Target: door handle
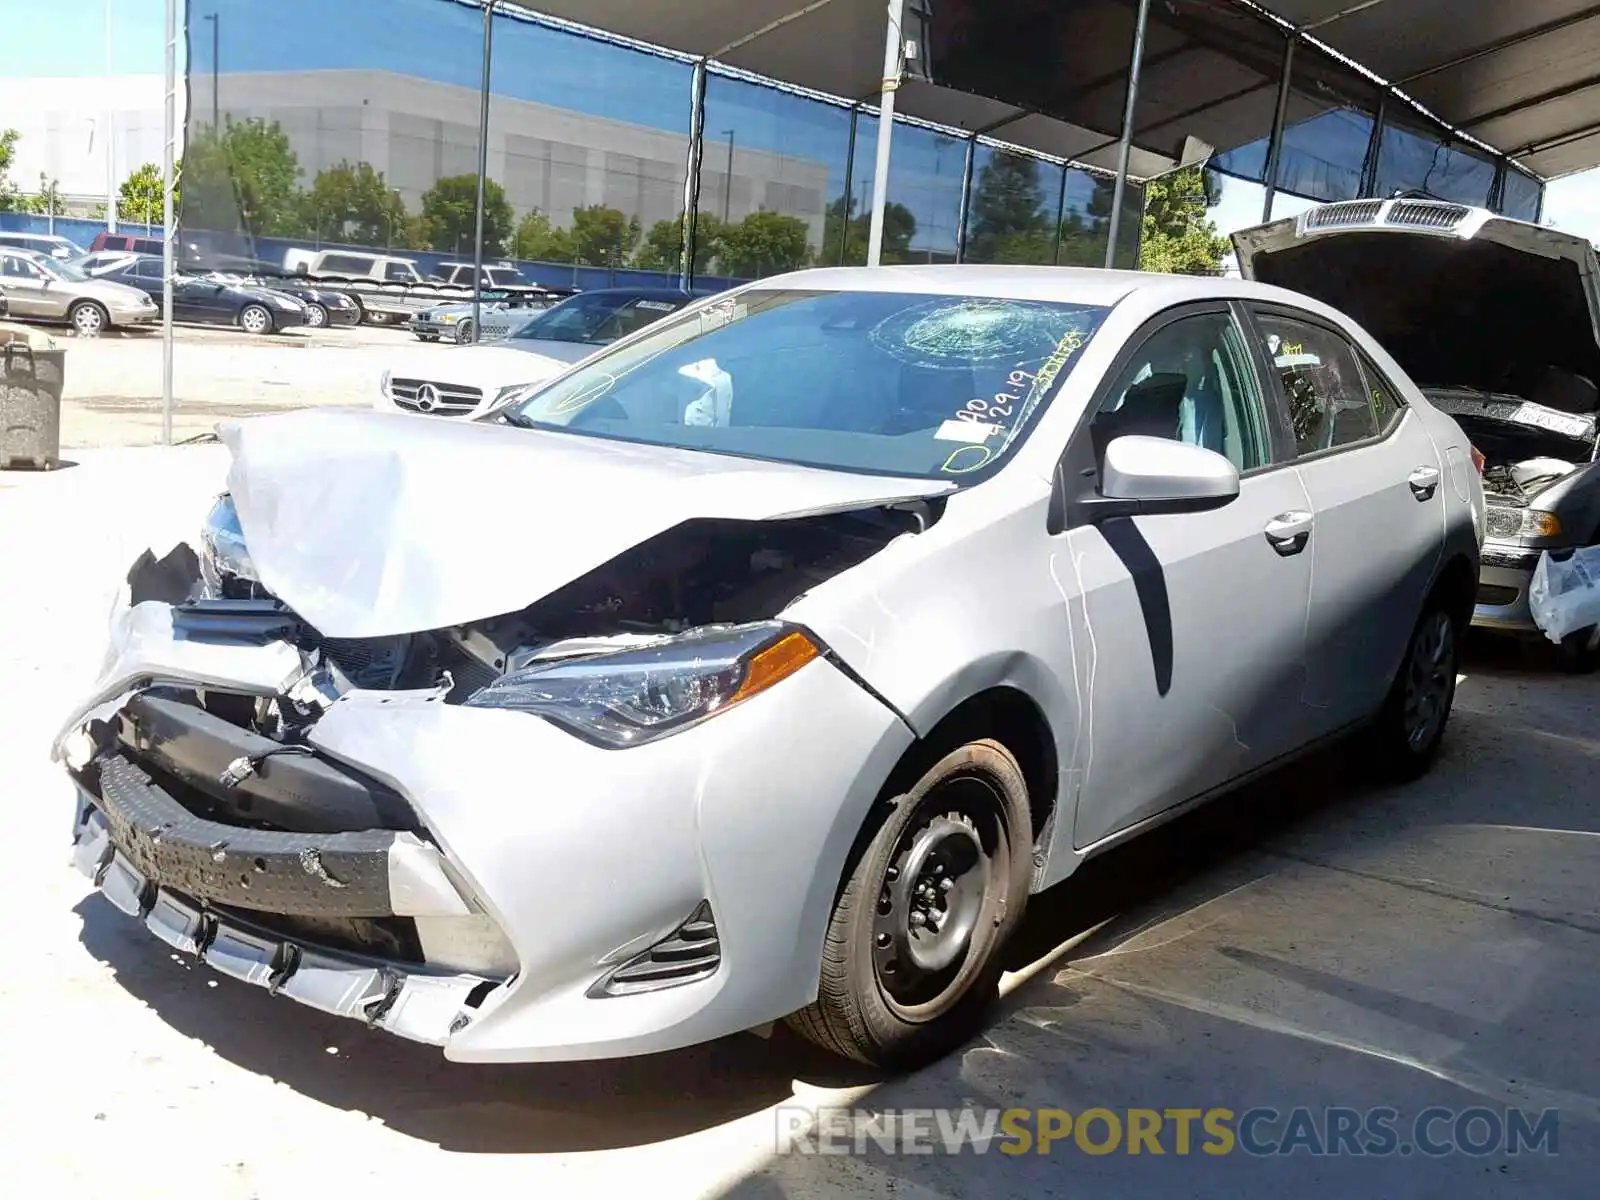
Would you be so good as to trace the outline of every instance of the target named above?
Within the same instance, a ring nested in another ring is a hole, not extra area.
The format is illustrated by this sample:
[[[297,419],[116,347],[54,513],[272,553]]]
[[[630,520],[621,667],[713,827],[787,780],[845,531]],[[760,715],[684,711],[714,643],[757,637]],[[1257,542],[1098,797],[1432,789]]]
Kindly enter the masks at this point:
[[[1293,510],[1278,515],[1265,525],[1264,534],[1275,551],[1281,556],[1290,556],[1298,554],[1305,549],[1311,535],[1313,520],[1312,513],[1299,510]]]
[[[1416,500],[1424,502],[1432,498],[1436,492],[1440,482],[1441,474],[1438,468],[1430,466],[1420,466],[1408,476],[1408,483]]]

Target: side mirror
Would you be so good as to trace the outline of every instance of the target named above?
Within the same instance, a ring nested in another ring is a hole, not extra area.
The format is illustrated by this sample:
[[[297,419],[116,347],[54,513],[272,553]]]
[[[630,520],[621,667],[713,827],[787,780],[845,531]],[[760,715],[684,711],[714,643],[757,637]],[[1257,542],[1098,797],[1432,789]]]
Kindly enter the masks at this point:
[[[1112,440],[1105,450],[1098,491],[1077,501],[1079,519],[1093,523],[1117,517],[1200,512],[1223,507],[1237,498],[1240,488],[1239,472],[1227,458],[1213,451],[1172,439],[1139,435],[1123,435]]]

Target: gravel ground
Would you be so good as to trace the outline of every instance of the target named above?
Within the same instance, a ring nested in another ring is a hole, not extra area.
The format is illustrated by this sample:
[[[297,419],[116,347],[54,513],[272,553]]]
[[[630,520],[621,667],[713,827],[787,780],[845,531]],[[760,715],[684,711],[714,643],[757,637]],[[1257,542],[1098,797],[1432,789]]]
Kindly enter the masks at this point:
[[[1093,864],[1031,905],[1004,1008],[987,1035],[947,1061],[910,1078],[883,1082],[821,1060],[785,1038],[739,1038],[675,1055],[579,1066],[471,1067],[259,992],[178,959],[89,890],[67,864],[69,789],[46,760],[45,743],[94,670],[116,577],[154,530],[191,530],[226,466],[218,446],[78,452],[78,466],[45,475],[0,472],[0,680],[0,773],[12,818],[0,855],[11,911],[0,977],[0,1058],[8,1067],[0,1157],[30,1195],[198,1200],[338,1194],[618,1194],[778,1196],[1037,1197],[1563,1196],[1593,1196],[1600,1054],[1590,1018],[1600,1000],[1600,818],[1593,779],[1600,761],[1600,681],[1554,675],[1545,656],[1485,642],[1472,650],[1444,757],[1430,778],[1404,789],[1372,789],[1337,752],[1282,773]],[[777,1106],[852,1100],[877,1108],[974,1105],[1139,1108],[1392,1106],[1408,1117],[1429,1106],[1560,1109],[1559,1155],[1419,1157],[1089,1156],[1065,1143],[1049,1155],[773,1156]]]

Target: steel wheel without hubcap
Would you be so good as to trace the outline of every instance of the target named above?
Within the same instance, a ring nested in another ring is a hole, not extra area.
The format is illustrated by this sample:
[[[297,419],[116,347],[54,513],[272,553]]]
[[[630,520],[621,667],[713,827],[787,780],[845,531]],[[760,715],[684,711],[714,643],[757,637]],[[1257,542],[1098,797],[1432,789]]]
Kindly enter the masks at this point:
[[[71,323],[77,335],[89,337],[97,336],[105,327],[107,323],[106,314],[98,305],[91,302],[85,302],[75,306],[71,313]]]
[[[1403,697],[1403,723],[1407,742],[1413,751],[1422,752],[1439,736],[1448,714],[1456,674],[1456,630],[1450,616],[1442,610],[1434,610],[1426,617],[1414,636],[1406,669]]]
[[[894,1069],[918,1066],[952,1049],[977,1030],[994,998],[1002,966],[999,952],[1026,907],[1032,869],[1030,808],[1026,783],[1014,756],[998,741],[978,738],[925,765],[916,783],[887,801],[842,884],[828,925],[816,1001],[787,1019],[793,1029],[824,1048],[861,1062]]]
[[[263,307],[259,305],[249,305],[241,312],[239,320],[240,325],[245,332],[254,335],[261,335],[271,331],[273,322],[270,313]]]

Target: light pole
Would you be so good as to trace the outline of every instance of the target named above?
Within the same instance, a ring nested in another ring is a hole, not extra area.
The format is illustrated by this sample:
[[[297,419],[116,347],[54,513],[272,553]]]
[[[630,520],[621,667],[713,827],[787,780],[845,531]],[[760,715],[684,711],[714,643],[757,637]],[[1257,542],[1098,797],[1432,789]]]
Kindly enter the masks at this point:
[[[219,13],[214,12],[204,15],[203,19],[212,23],[212,63],[211,67],[212,85],[212,119],[213,136],[220,136],[219,66],[220,26],[220,18]]]
[[[728,141],[727,163],[726,167],[724,204],[722,217],[724,225],[729,222],[731,211],[731,192],[733,173],[735,134],[733,129],[721,131],[726,134]]]
[[[114,136],[114,114],[112,106],[113,32],[112,19],[112,0],[106,0],[105,13],[106,90],[107,94],[105,118],[106,198],[107,232],[114,233],[117,228],[117,191],[115,175]]]

